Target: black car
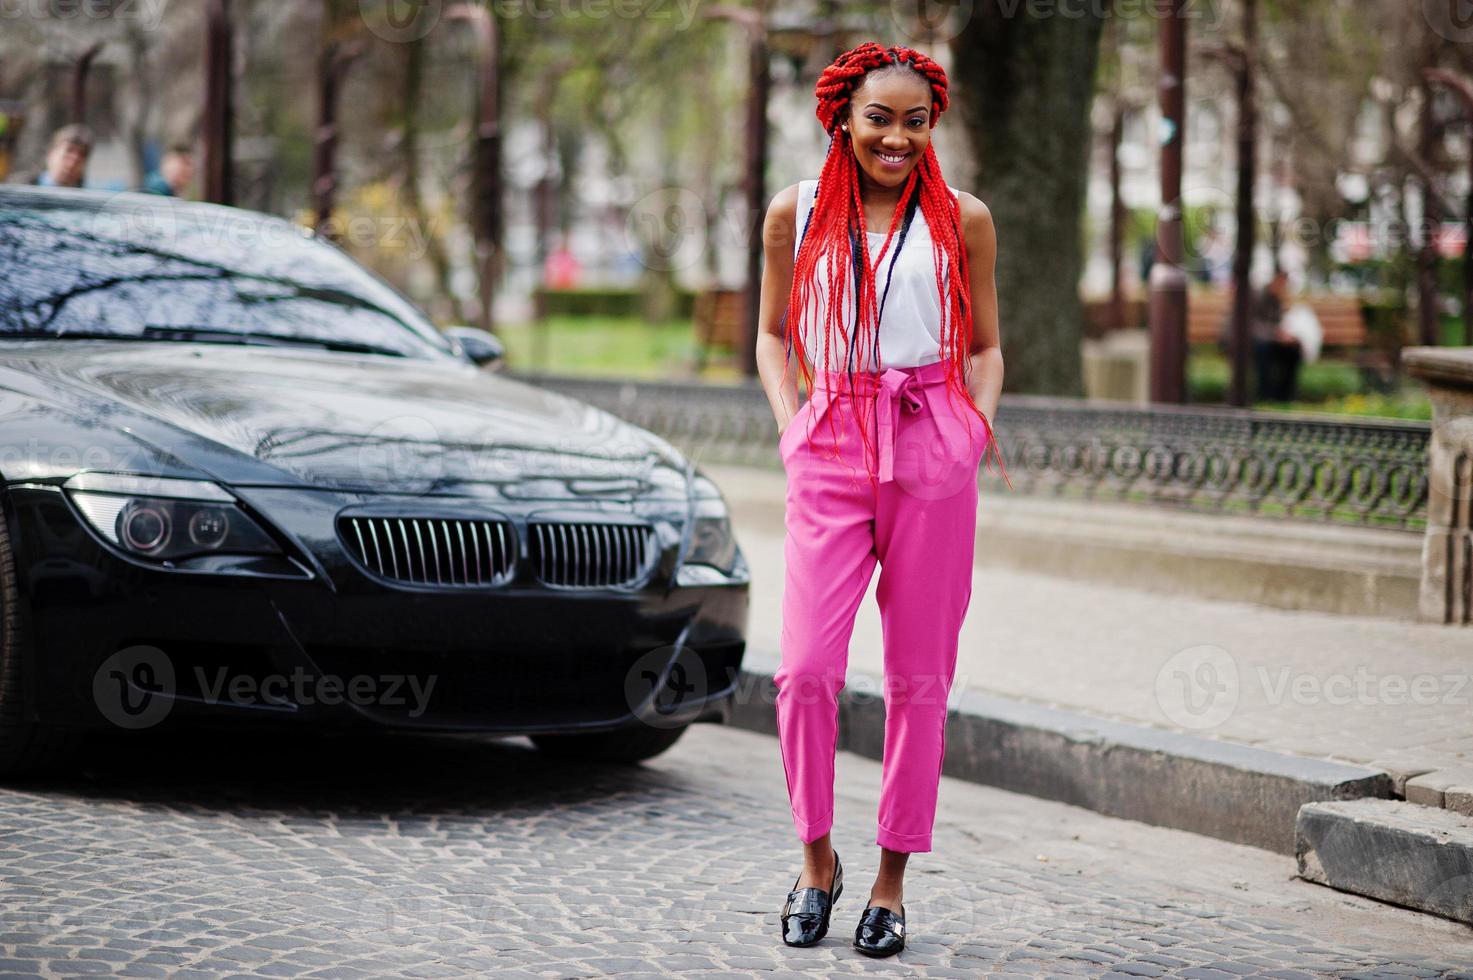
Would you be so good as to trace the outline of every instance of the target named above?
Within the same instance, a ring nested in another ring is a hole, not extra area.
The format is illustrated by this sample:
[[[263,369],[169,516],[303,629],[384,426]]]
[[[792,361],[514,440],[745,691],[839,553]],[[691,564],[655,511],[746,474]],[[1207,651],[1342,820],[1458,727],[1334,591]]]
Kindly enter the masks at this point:
[[[140,195],[0,186],[0,631],[0,774],[18,774],[51,764],[89,729],[264,724],[527,735],[546,752],[629,762],[663,751],[693,722],[728,721],[745,644],[749,574],[718,487],[667,442],[608,413],[498,373],[499,342],[468,327],[442,333],[396,291],[337,249],[287,221],[247,211]]]

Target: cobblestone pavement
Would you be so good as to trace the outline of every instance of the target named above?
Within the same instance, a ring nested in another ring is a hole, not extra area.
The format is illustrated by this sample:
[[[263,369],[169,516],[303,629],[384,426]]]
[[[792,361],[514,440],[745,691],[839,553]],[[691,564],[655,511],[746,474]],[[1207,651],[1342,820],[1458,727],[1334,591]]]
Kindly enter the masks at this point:
[[[978,691],[1295,754],[1370,765],[1398,775],[1473,766],[1473,681],[1468,630],[1424,623],[1275,609],[1248,603],[1158,593],[990,566],[982,554],[973,579],[973,598],[963,628],[955,689]],[[752,568],[750,647],[778,659],[783,575],[783,471],[714,465],[707,468],[732,501],[738,538]],[[875,572],[856,618],[849,666],[879,677],[884,670]]]
[[[671,750],[640,768],[552,764],[519,739],[439,738],[326,739],[109,736],[81,773],[0,789],[0,976],[516,977],[813,975],[1303,977],[1325,976],[1450,976],[1473,963],[1473,932],[1451,923],[1295,880],[1289,858],[950,779],[943,780],[934,852],[913,856],[905,895],[912,936],[900,957],[872,962],[848,947],[878,856],[873,840],[880,766],[840,752],[835,840],[849,879],[830,936],[814,949],[788,949],[779,940],[778,911],[800,863],[775,740],[761,734],[699,725]]]

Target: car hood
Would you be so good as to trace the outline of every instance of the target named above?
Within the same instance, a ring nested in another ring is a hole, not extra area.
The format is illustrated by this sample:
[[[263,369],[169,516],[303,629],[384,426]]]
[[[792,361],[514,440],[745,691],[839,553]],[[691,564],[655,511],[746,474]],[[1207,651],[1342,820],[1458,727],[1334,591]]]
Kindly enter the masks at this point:
[[[40,384],[79,413],[120,426],[217,478],[253,485],[303,485],[353,491],[462,494],[493,488],[507,497],[630,497],[662,488],[683,495],[685,460],[666,441],[587,404],[450,359],[429,361],[298,348],[127,341],[43,341],[6,345],[2,369],[10,382]]]

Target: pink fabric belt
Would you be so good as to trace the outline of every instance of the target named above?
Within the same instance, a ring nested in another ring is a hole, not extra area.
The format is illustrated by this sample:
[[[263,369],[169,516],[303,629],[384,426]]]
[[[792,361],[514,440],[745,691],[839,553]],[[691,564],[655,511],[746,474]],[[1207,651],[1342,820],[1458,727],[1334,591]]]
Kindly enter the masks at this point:
[[[937,361],[916,367],[886,369],[881,372],[856,372],[850,375],[840,371],[825,370],[815,375],[816,388],[841,396],[852,387],[856,395],[864,397],[877,396],[877,417],[879,447],[879,466],[878,479],[881,483],[893,481],[895,435],[902,407],[913,415],[925,405],[919,390],[922,386],[945,385],[945,361]]]

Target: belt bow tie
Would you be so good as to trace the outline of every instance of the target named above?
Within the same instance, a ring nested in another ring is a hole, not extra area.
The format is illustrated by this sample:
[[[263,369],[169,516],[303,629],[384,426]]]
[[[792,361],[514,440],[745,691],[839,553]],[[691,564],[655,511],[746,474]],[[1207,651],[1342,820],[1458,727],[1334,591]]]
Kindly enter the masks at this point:
[[[924,403],[918,390],[920,386],[912,373],[889,368],[881,375],[878,395],[879,483],[888,482],[894,479],[894,441],[901,406],[913,415],[922,408]]]

